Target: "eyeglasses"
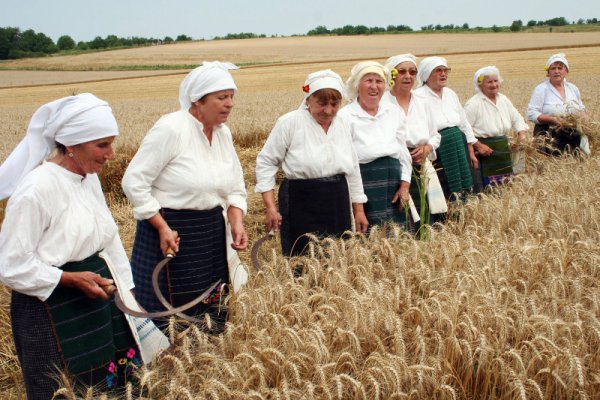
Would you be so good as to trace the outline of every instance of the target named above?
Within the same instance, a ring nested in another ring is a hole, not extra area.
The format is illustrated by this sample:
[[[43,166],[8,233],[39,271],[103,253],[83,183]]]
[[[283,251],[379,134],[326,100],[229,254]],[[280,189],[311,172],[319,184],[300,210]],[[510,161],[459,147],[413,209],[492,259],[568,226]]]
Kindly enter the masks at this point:
[[[398,75],[404,75],[408,73],[411,76],[416,76],[418,71],[416,71],[418,70],[413,68],[409,69],[401,68],[402,69],[397,69],[398,73]]]
[[[449,73],[451,72],[451,68],[439,67],[437,67],[431,72],[436,73]]]

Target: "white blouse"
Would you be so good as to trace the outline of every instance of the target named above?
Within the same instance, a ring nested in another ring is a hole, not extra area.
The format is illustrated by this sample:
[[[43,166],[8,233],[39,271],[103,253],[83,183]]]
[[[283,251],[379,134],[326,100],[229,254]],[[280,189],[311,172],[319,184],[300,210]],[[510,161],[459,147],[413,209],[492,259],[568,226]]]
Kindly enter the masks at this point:
[[[287,179],[313,179],[342,174],[346,175],[348,182],[351,201],[355,203],[365,203],[367,199],[363,188],[357,156],[353,147],[348,124],[339,117],[334,118],[326,134],[305,107],[285,114],[278,119],[261,151],[257,156],[256,167],[257,184],[255,188],[255,192],[262,193],[272,190],[275,185],[275,176],[280,165]]]
[[[456,126],[462,131],[466,138],[467,143],[474,144],[477,140],[474,135],[471,127],[467,119],[463,108],[457,95],[452,89],[445,87],[443,88],[441,97],[436,94],[433,90],[424,84],[422,87],[415,89],[413,93],[423,98],[430,107],[434,118],[437,130],[440,131],[446,128]]]
[[[384,95],[382,100],[388,101],[393,104],[399,107],[400,111],[404,116],[406,121],[406,143],[408,147],[413,148],[419,145],[430,144],[434,150],[432,154],[435,160],[435,151],[439,146],[441,140],[441,136],[437,130],[431,111],[427,103],[419,96],[413,94],[411,97],[407,114],[402,106],[400,106],[396,98],[392,93],[388,91]]]
[[[481,138],[500,136],[507,136],[512,129],[517,132],[529,130],[527,124],[508,98],[502,94],[498,93],[495,104],[486,96],[482,93],[477,93],[466,102],[464,107],[467,118],[473,130],[476,137]]]
[[[233,145],[232,136],[228,126],[221,124],[213,129],[212,144],[203,132],[203,125],[185,109],[161,117],[151,129],[143,140],[136,154],[131,161],[124,175],[122,184],[124,192],[133,205],[134,217],[139,220],[148,219],[153,216],[162,208],[201,210],[207,210],[221,205],[226,211],[231,206],[239,207],[245,214],[247,209],[246,194],[242,169]]]
[[[574,84],[564,81],[565,91],[565,99],[562,98],[560,94],[549,81],[545,81],[534,88],[527,110],[528,119],[534,123],[538,123],[537,118],[542,114],[560,116],[587,111],[582,101],[579,90]]]
[[[97,174],[88,174],[85,178],[51,162],[44,162],[26,176],[9,199],[0,235],[0,280],[12,289],[24,294],[36,297],[44,301],[50,296],[59,282],[62,272],[59,267],[71,261],[81,261],[99,251],[104,249],[114,264],[121,278],[130,290],[134,286],[129,262],[118,233],[118,229],[104,198]]]
[[[399,160],[401,167],[401,181],[411,182],[412,162],[406,143],[405,121],[398,107],[386,101],[380,101],[377,114],[373,116],[364,111],[357,100],[343,107],[337,114],[350,124],[351,133],[355,150],[358,157],[359,163],[363,164],[371,162],[379,158],[388,156]]]

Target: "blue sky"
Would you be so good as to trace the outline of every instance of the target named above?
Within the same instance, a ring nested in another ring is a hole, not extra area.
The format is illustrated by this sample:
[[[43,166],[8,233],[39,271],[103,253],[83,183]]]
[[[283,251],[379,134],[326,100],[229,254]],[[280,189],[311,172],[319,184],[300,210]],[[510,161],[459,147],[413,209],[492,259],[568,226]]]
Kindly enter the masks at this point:
[[[422,26],[430,24],[450,24],[461,25],[465,22],[472,26],[510,25],[513,20],[521,19],[525,23],[529,20],[544,20],[562,16],[570,21],[582,18],[600,18],[600,0],[505,0],[496,2],[464,0],[395,1],[385,0],[271,0],[216,0],[212,2],[201,0],[25,0],[0,0],[0,27],[13,26],[45,33],[54,40],[66,33],[78,41],[83,40],[88,41],[97,36],[112,34],[122,37],[135,36],[160,38],[185,34],[196,39],[222,36],[228,33],[250,32],[269,35],[303,34],[319,25],[325,25],[330,29],[348,24],[374,26],[407,25],[417,30]]]

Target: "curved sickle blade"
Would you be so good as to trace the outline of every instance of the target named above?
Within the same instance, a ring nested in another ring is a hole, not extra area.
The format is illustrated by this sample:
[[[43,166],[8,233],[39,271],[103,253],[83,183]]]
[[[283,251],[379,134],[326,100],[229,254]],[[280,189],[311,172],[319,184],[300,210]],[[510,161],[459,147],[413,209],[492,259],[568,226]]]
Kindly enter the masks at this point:
[[[251,251],[251,257],[252,263],[257,271],[261,271],[262,267],[258,255],[260,248],[263,244],[265,242],[274,238],[275,234],[274,230],[270,230],[267,234],[258,239],[253,245]]]

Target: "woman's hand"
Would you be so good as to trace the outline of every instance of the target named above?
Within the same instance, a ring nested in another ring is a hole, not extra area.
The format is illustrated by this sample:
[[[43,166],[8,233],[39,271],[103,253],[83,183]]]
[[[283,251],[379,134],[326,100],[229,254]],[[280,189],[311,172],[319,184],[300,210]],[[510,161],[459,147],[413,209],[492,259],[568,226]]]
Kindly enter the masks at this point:
[[[80,289],[88,298],[94,299],[99,298],[106,300],[110,297],[107,294],[102,288],[102,286],[108,286],[113,284],[113,280],[104,278],[100,275],[90,271],[78,272],[69,272],[63,271],[58,285]]]
[[[241,209],[234,206],[229,206],[227,213],[229,222],[231,229],[232,242],[231,246],[233,249],[238,251],[247,249],[248,244],[248,237],[245,231],[243,223],[243,213]]]
[[[166,256],[168,247],[169,248],[178,253],[179,249],[179,237],[171,229],[160,213],[155,214],[155,215],[148,219],[148,221],[157,231],[159,235],[160,245],[161,250],[163,255]]]
[[[364,205],[361,203],[352,203],[356,231],[362,233],[366,233],[369,224],[364,211]]]
[[[480,141],[478,141],[473,144],[474,151],[478,154],[485,157],[488,157],[492,155],[493,151],[490,147]]]
[[[394,195],[392,199],[392,203],[394,203],[398,202],[399,208],[403,209],[408,202],[410,197],[409,192],[410,183],[405,181],[401,181],[400,186],[398,190]]]
[[[424,144],[426,145],[420,145],[411,151],[410,153],[413,163],[415,163],[421,165],[432,151],[433,151],[433,147],[429,144]]]
[[[472,144],[468,144],[467,146],[470,163],[470,165],[474,168],[479,168],[479,162],[475,154],[473,145]]]
[[[270,232],[270,231],[279,232],[281,225],[282,221],[282,217],[280,213],[276,209],[272,208],[267,208],[265,211],[265,223],[267,231]]]

